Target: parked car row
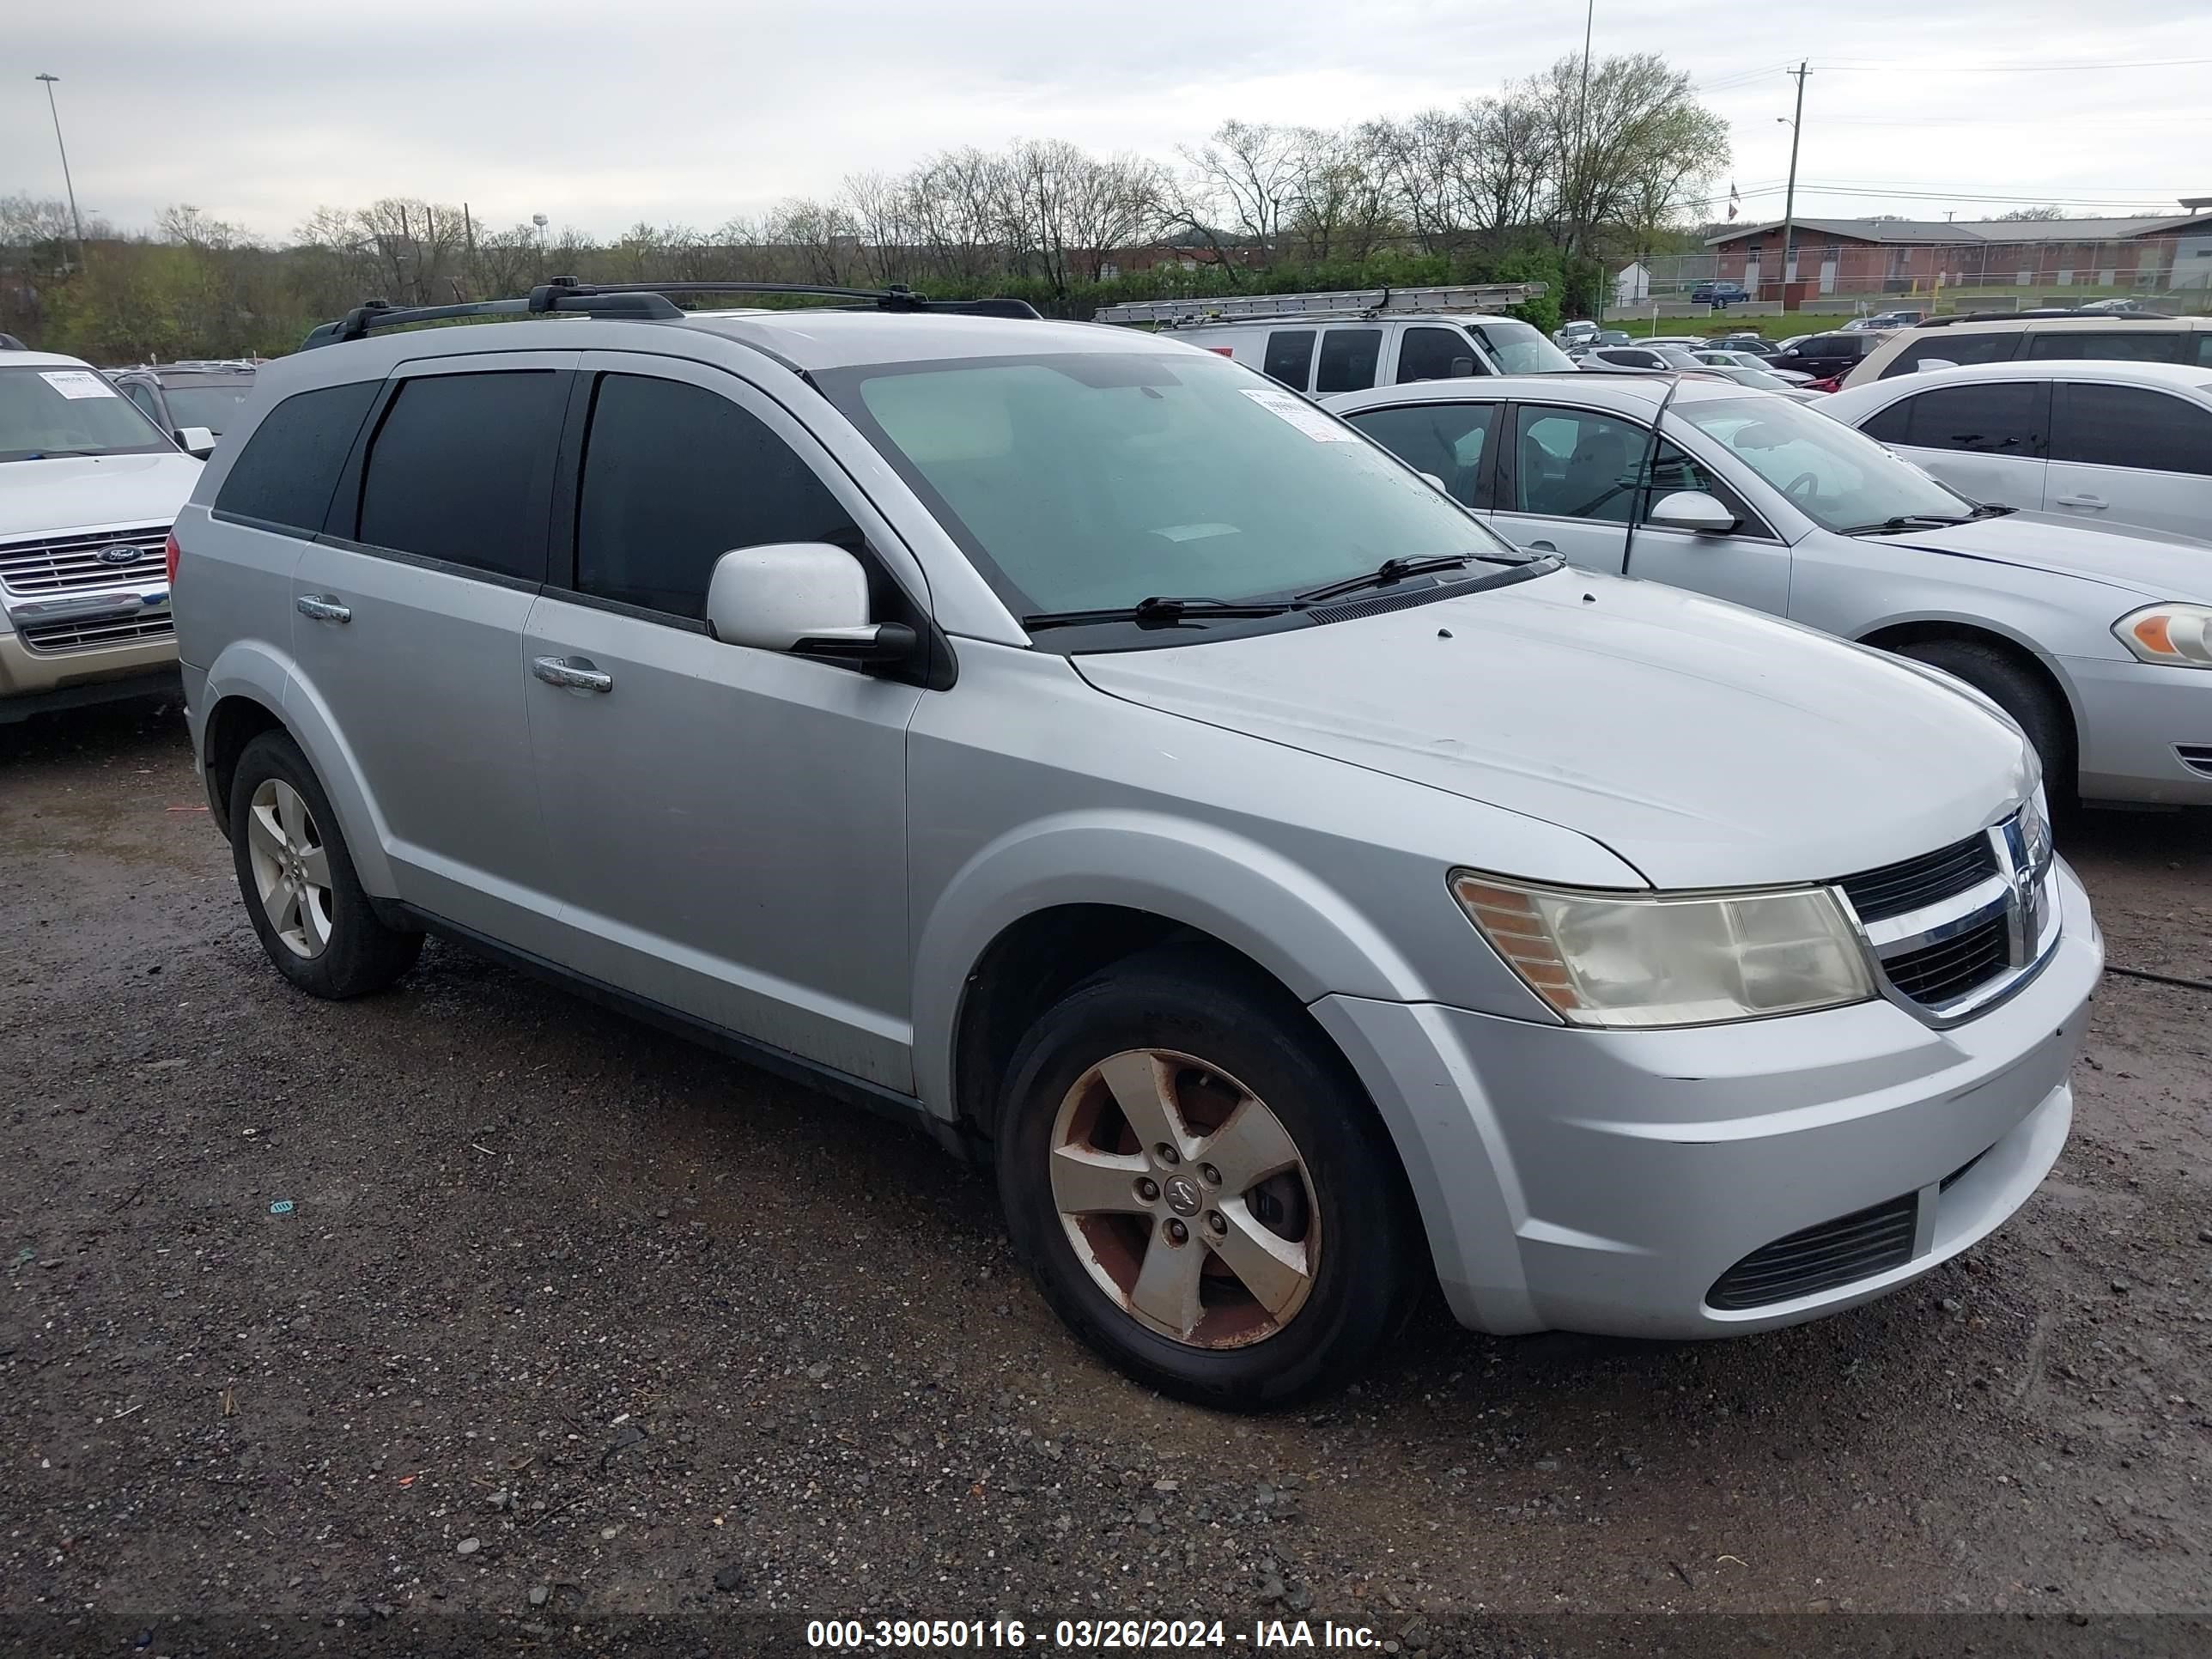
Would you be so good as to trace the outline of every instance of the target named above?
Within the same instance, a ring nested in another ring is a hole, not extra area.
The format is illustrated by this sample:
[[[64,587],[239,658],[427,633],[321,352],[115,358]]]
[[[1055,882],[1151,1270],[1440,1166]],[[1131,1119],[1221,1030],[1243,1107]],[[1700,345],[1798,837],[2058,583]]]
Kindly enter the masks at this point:
[[[901,290],[842,309],[680,311],[663,296],[549,284],[498,328],[365,307],[259,369],[176,521],[160,600],[176,617],[193,753],[268,959],[308,994],[339,1000],[403,975],[441,933],[819,1085],[990,1163],[1013,1239],[1052,1304],[1085,1341],[1143,1381],[1231,1407],[1267,1406],[1341,1384],[1397,1330],[1429,1282],[1465,1324],[1686,1337],[1814,1318],[1885,1293],[1972,1245],[2034,1190],[2071,1117],[2067,1074],[2102,961],[2086,896],[2054,853],[2051,794],[2212,803],[2212,552],[1965,499],[1845,422],[1698,360],[1658,372],[1573,373],[1573,363],[1525,324],[1480,314],[1246,315],[1157,333],[1046,321],[1006,301],[930,304]],[[112,385],[64,398],[197,469]]]

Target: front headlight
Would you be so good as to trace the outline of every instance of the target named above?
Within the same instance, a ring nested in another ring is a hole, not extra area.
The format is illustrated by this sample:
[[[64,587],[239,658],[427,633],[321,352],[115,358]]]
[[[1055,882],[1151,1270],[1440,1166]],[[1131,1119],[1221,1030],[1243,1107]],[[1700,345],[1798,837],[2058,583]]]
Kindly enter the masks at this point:
[[[2119,619],[2112,631],[2137,658],[2146,662],[2166,665],[2212,668],[2212,606],[2184,603],[2167,603],[2144,608]]]
[[[1565,1019],[1577,1025],[1628,1028],[1690,1025],[1795,1013],[1869,1000],[1875,993],[1855,932],[1828,889],[1810,889],[1680,896],[1579,892],[1535,887],[1462,870],[1449,878],[1453,895],[1480,931],[1531,989]]]

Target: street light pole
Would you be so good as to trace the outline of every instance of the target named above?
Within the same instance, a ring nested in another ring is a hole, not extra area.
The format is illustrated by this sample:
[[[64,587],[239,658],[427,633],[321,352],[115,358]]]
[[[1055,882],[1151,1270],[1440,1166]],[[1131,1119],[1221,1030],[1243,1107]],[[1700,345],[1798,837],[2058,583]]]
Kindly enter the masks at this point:
[[[41,73],[33,77],[46,85],[59,153],[70,210],[80,268],[85,264],[85,248],[81,218],[78,214],[53,88],[59,77],[48,73]]]
[[[1794,198],[1801,134],[1805,81],[1809,73],[1808,60],[1802,60],[1798,68],[1790,72],[1797,81],[1795,115],[1788,120],[1792,128],[1792,142],[1785,197],[1785,217],[1781,266],[1782,292],[1785,311],[1787,307],[1787,289],[1792,276],[1794,252]]]

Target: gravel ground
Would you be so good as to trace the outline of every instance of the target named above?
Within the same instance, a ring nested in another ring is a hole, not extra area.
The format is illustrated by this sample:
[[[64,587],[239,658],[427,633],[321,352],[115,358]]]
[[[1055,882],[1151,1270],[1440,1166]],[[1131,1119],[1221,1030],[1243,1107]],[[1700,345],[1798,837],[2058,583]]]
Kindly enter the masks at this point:
[[[2098,994],[2071,1145],[2047,1186],[1994,1240],[1881,1304],[1811,1327],[1711,1345],[1473,1336],[1432,1307],[1359,1389],[1321,1410],[1231,1419],[1150,1396],[1106,1370],[1066,1336],[1010,1259],[988,1182],[921,1139],[437,944],[396,993],[344,1006],[295,995],[261,960],[173,714],[123,708],[0,731],[0,1651],[805,1651],[810,1618],[1016,1618],[1042,1651],[1054,1621],[1125,1614],[1224,1620],[1224,1650],[1254,1650],[1268,1620],[1357,1626],[1406,1653],[1686,1650],[1721,1631],[1789,1651],[1932,1651],[1944,1632],[2002,1651],[2203,1651],[2212,1610],[2212,1207],[2207,1191],[2212,996],[2115,977]],[[2212,827],[2201,818],[2094,814],[2070,839],[2119,964],[2211,979]],[[1978,1620],[1788,1620],[1807,1610]]]

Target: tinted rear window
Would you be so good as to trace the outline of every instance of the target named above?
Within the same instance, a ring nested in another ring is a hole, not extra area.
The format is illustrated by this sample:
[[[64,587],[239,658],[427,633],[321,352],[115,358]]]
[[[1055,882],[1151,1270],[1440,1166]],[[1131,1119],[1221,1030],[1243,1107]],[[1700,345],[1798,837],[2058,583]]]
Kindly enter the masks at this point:
[[[2153,327],[2102,333],[2070,330],[2050,330],[2030,333],[2027,356],[2038,360],[2092,360],[2169,362],[2179,360],[2182,337],[2174,331]]]
[[[1308,387],[1316,337],[1316,330],[1274,331],[1268,335],[1264,358],[1264,372],[1269,376],[1302,392]]]
[[[276,405],[254,429],[226,478],[215,503],[215,510],[313,534],[322,530],[333,491],[362,421],[380,387],[378,381],[363,381],[295,393]]]
[[[2177,396],[2142,388],[2087,383],[2060,382],[2055,388],[2051,459],[2057,461],[2212,476],[2212,413]]]
[[[1381,329],[1341,328],[1328,330],[1322,343],[1316,392],[1321,394],[1370,387],[1375,384],[1382,336]]]
[[[357,538],[363,542],[532,581],[545,580],[547,501],[569,377],[550,371],[523,370],[492,373],[423,375],[404,380],[368,453]]]
[[[1961,366],[2012,360],[2023,337],[2017,331],[1955,333],[1947,331],[1934,337],[1911,341],[1881,369],[1880,379],[1917,371],[1923,362]]]
[[[1905,400],[1909,411],[1909,435],[1899,440],[1914,447],[2030,458],[2042,454],[2047,389],[2044,382],[2006,381],[1937,388]]]

